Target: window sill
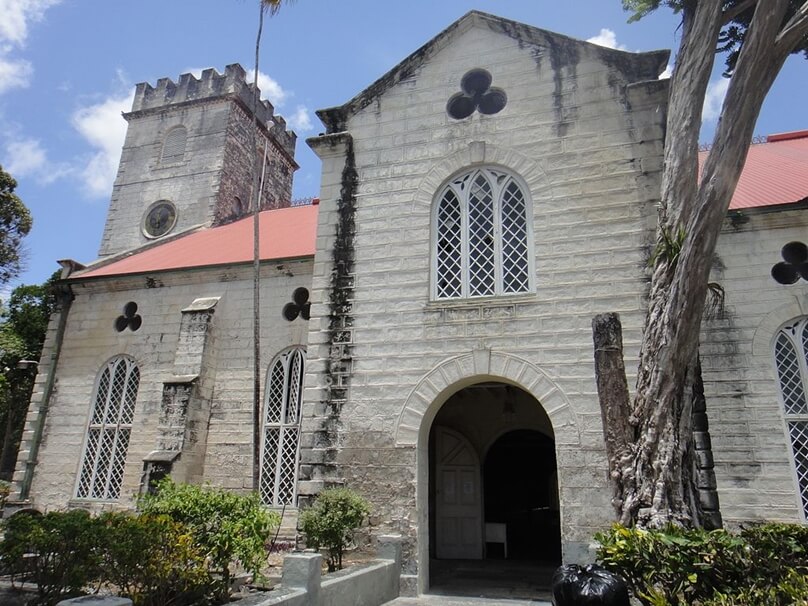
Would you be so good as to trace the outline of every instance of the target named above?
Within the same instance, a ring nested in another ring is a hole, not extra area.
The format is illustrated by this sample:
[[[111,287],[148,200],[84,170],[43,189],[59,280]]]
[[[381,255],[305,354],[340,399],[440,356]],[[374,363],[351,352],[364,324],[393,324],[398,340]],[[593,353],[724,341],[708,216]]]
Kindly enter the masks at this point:
[[[498,295],[482,297],[456,299],[436,300],[431,300],[425,304],[425,309],[429,311],[437,311],[451,309],[475,307],[502,307],[511,306],[515,304],[536,302],[537,296],[536,292],[508,295]]]

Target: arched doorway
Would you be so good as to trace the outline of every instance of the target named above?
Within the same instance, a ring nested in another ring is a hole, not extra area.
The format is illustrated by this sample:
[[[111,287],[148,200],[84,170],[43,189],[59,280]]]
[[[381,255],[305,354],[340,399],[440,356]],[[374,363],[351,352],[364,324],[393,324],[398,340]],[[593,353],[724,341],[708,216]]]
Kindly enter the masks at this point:
[[[550,420],[541,405],[532,395],[517,387],[502,382],[484,381],[461,389],[448,398],[435,416],[429,432],[429,521],[430,591],[497,597],[536,597],[548,588],[551,571],[560,564],[560,544],[559,501],[554,436]]]

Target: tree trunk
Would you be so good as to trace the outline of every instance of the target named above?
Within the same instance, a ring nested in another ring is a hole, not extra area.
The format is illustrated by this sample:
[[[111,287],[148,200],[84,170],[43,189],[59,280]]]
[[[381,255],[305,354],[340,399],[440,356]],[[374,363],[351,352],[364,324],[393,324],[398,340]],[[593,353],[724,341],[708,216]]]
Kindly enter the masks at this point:
[[[612,503],[619,516],[622,510],[622,478],[621,471],[628,462],[626,458],[629,454],[629,446],[633,440],[633,434],[629,418],[629,395],[623,356],[622,329],[619,314],[614,313],[596,315],[592,322],[594,349],[596,382],[601,406],[602,421],[613,488]]]
[[[698,138],[701,109],[713,64],[716,39],[722,23],[721,2],[705,0],[684,7],[682,41],[671,85],[656,254],[636,389],[629,420],[634,434],[629,456],[624,458],[617,473],[621,523],[655,527],[670,523],[687,525],[700,523],[698,501],[693,475],[691,418],[699,333],[711,263],[720,229],[746,158],[757,116],[767,93],[791,49],[776,42],[789,0],[760,2],[751,23],[729,87],[712,148],[697,182]]]

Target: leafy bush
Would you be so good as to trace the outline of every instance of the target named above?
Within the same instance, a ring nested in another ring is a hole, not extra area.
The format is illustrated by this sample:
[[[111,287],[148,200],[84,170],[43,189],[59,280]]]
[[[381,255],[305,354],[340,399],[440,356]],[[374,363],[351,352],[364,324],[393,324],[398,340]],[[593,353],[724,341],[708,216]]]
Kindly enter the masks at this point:
[[[766,524],[745,529],[738,535],[722,530],[710,531],[672,527],[654,531],[627,528],[616,525],[608,532],[595,535],[599,544],[598,559],[605,567],[622,576],[638,599],[647,606],[740,606],[808,604],[808,581],[808,527],[792,524]]]
[[[0,517],[2,517],[2,511],[5,506],[7,500],[11,490],[11,483],[0,479]]]
[[[360,526],[370,510],[368,502],[348,488],[331,488],[323,491],[315,500],[312,506],[301,513],[299,523],[302,531],[305,535],[307,546],[316,549],[325,548],[327,553],[328,572],[341,569],[344,550],[351,542],[354,530]]]
[[[749,545],[753,568],[761,578],[771,578],[781,575],[783,567],[799,569],[808,569],[808,526],[797,524],[770,523],[743,528],[740,535]]]
[[[42,515],[22,513],[11,516],[4,524],[4,536],[0,548],[0,556],[4,561],[15,564],[12,573],[29,575],[38,588],[38,604],[48,606],[70,597],[81,595],[85,586],[98,578],[100,561],[99,550],[100,531],[98,521],[81,509],[65,512],[53,512]]]
[[[164,515],[187,527],[194,544],[210,560],[215,572],[220,573],[222,577],[218,593],[220,598],[226,598],[230,585],[230,565],[235,562],[258,577],[266,558],[266,542],[272,531],[281,522],[278,514],[264,509],[256,494],[243,495],[207,486],[174,483],[169,477],[159,482],[156,494],[144,496],[139,503],[139,508],[144,514]]]
[[[176,606],[200,603],[211,590],[213,583],[206,565],[204,556],[194,543],[186,527],[165,516],[142,515],[136,516],[123,513],[110,513],[101,515],[99,521],[103,530],[104,545],[102,549],[101,578],[118,589],[119,594],[130,598],[135,606]]]
[[[808,606],[808,579],[804,573],[800,573],[793,569],[787,569],[787,574],[776,583],[760,585],[755,584],[750,587],[744,587],[734,591],[730,589],[725,592],[716,592],[712,599],[705,601],[703,606]]]

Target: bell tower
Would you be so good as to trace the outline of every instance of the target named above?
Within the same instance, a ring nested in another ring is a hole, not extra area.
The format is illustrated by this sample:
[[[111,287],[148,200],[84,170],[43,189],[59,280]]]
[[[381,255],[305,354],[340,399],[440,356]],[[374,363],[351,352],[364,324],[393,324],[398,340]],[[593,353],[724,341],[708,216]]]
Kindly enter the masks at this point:
[[[246,83],[246,73],[239,64],[226,66],[223,76],[214,69],[205,69],[199,79],[189,73],[182,74],[177,82],[167,78],[160,79],[154,87],[147,83],[138,83],[131,111],[124,114],[128,127],[99,253],[103,257],[123,252],[200,225],[215,225],[233,221],[249,213],[251,180],[253,117],[252,113],[253,85]],[[296,135],[287,129],[283,118],[274,114],[274,107],[267,101],[260,101],[257,108],[260,156],[265,159],[261,209],[289,206],[293,173],[298,167],[294,159]]]

